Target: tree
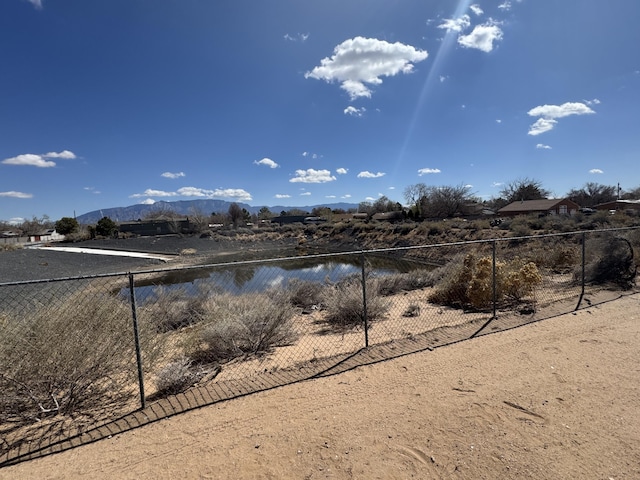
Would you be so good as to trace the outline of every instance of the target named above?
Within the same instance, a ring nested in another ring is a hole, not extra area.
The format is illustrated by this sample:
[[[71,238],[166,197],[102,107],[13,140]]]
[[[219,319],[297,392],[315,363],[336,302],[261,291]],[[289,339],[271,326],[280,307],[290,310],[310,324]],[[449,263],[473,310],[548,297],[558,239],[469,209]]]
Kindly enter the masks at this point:
[[[611,186],[603,185],[593,182],[589,182],[580,189],[573,189],[567,193],[567,198],[575,202],[582,207],[592,207],[599,204],[617,200],[617,186]]]
[[[465,214],[465,209],[466,205],[474,200],[468,186],[462,185],[457,186],[450,186],[428,187],[426,194],[419,200],[420,206],[419,210],[423,217],[427,217],[446,218]]]
[[[417,217],[421,217],[420,204],[420,199],[426,196],[428,192],[428,187],[423,183],[417,183],[419,184],[411,185],[407,186],[404,191],[404,196],[406,204],[408,205],[415,215]]]
[[[116,223],[108,217],[105,216],[97,222],[96,227],[96,234],[100,236],[109,237],[114,236],[118,230],[118,227]]]
[[[640,200],[640,186],[628,191],[627,191],[622,195],[622,199],[629,200]]]
[[[549,191],[543,188],[541,182],[531,179],[525,177],[525,178],[515,180],[506,185],[500,192],[501,197],[509,204],[516,201],[535,200],[545,199],[550,195]]]
[[[238,204],[234,202],[229,206],[228,213],[231,222],[236,229],[243,218],[243,210]]]
[[[270,211],[268,207],[264,206],[259,210],[258,215],[258,219],[261,220],[270,220],[273,216],[272,212]]]
[[[77,232],[79,229],[79,224],[75,218],[69,217],[63,217],[55,222],[55,229],[58,233],[62,235],[66,235]]]
[[[26,220],[19,226],[24,236],[36,235],[47,229],[54,228],[52,223],[47,215],[43,215],[40,219],[34,216],[33,215],[32,220]]]

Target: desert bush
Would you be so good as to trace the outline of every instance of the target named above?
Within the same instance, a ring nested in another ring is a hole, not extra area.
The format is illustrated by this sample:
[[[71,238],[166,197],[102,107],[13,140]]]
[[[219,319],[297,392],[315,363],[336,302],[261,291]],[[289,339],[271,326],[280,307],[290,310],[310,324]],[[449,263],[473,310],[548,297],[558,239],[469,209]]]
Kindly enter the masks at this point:
[[[0,324],[0,419],[23,422],[31,422],[47,416],[59,414],[67,415],[90,411],[127,397],[132,393],[137,378],[130,305],[125,301],[113,295],[83,291],[72,294],[58,302],[45,304],[19,318],[6,318]],[[140,337],[145,363],[152,363],[161,350],[161,344],[151,327],[140,323]]]
[[[184,391],[192,386],[202,379],[205,372],[202,370],[194,370],[193,366],[193,362],[186,357],[181,357],[168,364],[156,373],[155,384],[157,389],[156,396],[164,396],[176,394]]]
[[[166,332],[179,329],[183,327],[191,325],[200,319],[200,313],[202,310],[202,303],[206,301],[207,292],[201,290],[195,294],[190,294],[183,288],[171,288],[163,286],[156,286],[153,291],[153,296],[140,307],[140,314],[146,316],[153,325],[161,332]]]
[[[624,290],[632,288],[635,282],[637,267],[634,261],[634,250],[630,241],[622,237],[600,237],[589,241],[586,246],[588,257],[585,267],[585,283],[602,285],[607,284],[616,285]],[[574,275],[575,281],[581,281],[582,272],[580,268],[576,268]]]
[[[22,245],[15,243],[4,243],[0,244],[0,252],[5,251],[12,251],[23,248],[22,247]]]
[[[324,289],[322,302],[326,311],[325,321],[331,326],[340,330],[363,326],[365,315],[363,296],[362,280],[357,276],[348,277],[333,285]],[[366,288],[366,315],[369,322],[381,319],[386,314],[390,303],[379,294],[378,278],[368,278]]]
[[[377,278],[378,293],[384,296],[392,295],[404,291],[410,291],[432,286],[436,284],[439,273],[432,269],[418,269],[408,272],[382,276]]]
[[[287,291],[289,292],[289,301],[293,306],[303,308],[310,308],[311,306],[320,304],[322,299],[322,291],[325,286],[317,282],[307,281],[295,278],[290,280],[289,279]]]
[[[296,334],[292,321],[295,312],[293,307],[283,294],[271,292],[260,294],[251,294],[235,296],[228,293],[211,296],[200,311],[201,324],[192,329],[185,342],[185,348],[190,358],[199,362],[224,362],[238,357],[269,352],[275,347],[285,345],[295,340]]]
[[[478,310],[486,309],[492,305],[494,296],[493,275],[493,263],[491,257],[485,256],[478,258],[472,254],[467,254],[461,263],[454,264],[447,269],[447,273],[430,296],[429,300],[434,303],[452,306],[458,308],[470,308]],[[537,286],[543,281],[536,264],[517,258],[510,260],[496,262],[495,289],[496,301],[500,306],[515,302],[521,302],[525,297],[533,295]]]

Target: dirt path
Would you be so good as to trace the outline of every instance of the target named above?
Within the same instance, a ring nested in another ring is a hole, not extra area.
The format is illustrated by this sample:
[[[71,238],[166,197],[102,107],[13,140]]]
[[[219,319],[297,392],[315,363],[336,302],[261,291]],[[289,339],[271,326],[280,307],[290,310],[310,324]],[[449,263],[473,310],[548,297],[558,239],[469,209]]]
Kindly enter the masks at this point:
[[[553,479],[564,478],[617,479],[640,478],[640,294],[636,294],[524,327],[356,369],[335,376],[313,380],[209,406],[65,452],[0,470],[0,479],[67,479],[71,478],[160,479],[408,479]]]

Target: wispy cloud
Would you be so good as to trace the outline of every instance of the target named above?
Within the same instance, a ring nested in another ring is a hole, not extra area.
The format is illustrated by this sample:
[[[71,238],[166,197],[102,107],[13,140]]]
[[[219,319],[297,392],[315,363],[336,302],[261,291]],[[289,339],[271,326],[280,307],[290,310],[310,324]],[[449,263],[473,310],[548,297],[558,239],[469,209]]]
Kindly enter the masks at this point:
[[[288,41],[296,42],[300,41],[301,42],[305,42],[309,37],[309,33],[305,34],[299,33],[291,35],[287,33],[287,34],[284,35],[284,39]]]
[[[67,149],[60,152],[49,152],[45,154],[22,154],[15,157],[4,159],[1,163],[8,165],[33,166],[41,168],[48,168],[55,167],[57,163],[50,159],[73,159],[77,158],[75,154]]]
[[[352,101],[360,96],[370,98],[372,93],[369,86],[382,84],[382,77],[389,77],[413,72],[414,64],[424,60],[428,57],[427,51],[417,49],[410,45],[406,45],[399,42],[392,43],[372,38],[356,37],[345,41],[334,48],[333,56],[322,59],[320,65],[305,73],[305,78],[312,78],[322,80],[328,83],[336,81],[341,84],[341,88],[347,92]]]
[[[304,192],[299,194],[301,195],[299,196],[310,196],[312,195],[311,192]]]
[[[360,108],[357,108],[353,106],[348,106],[348,107],[344,109],[344,114],[357,117],[362,117],[366,110],[364,107]]]
[[[336,168],[336,173],[342,175],[346,174],[348,173],[348,169],[342,168],[338,168],[337,170]]]
[[[589,170],[590,175],[591,174],[603,174],[604,172],[603,170],[596,168]]]
[[[33,194],[20,192],[16,191],[8,191],[4,192],[0,192],[0,197],[5,197],[22,199],[26,199],[33,198]]]
[[[484,12],[480,5],[476,4],[472,4],[469,8],[476,16],[481,16]]]
[[[42,9],[43,7],[42,0],[26,0],[30,3],[37,9]]]
[[[378,178],[382,177],[386,175],[386,173],[380,172],[374,173],[367,171],[361,171],[357,176],[357,178]]]
[[[331,172],[328,170],[320,170],[310,169],[304,170],[300,169],[295,172],[296,176],[288,180],[293,183],[324,183],[334,181],[336,180],[336,177],[331,175]]]
[[[437,28],[446,30],[448,32],[461,32],[469,27],[470,27],[471,23],[469,15],[465,14],[460,17],[456,18],[446,19],[441,24],[437,26]]]
[[[257,165],[261,165],[266,166],[273,169],[278,168],[279,166],[276,162],[268,158],[264,158],[258,161],[254,161],[253,163]]]
[[[290,198],[291,196],[287,194],[276,194],[275,193],[274,198],[279,199],[283,199]]]
[[[306,151],[302,153],[303,158],[304,157],[307,157],[313,159],[318,159],[323,157],[323,155]]]
[[[434,174],[441,173],[441,170],[437,168],[423,168],[418,170],[418,175],[421,176],[428,174]]]
[[[130,195],[130,198],[153,197],[176,197],[180,196],[185,197],[222,198],[228,198],[240,201],[248,201],[252,200],[251,194],[242,189],[235,189],[231,188],[227,189],[218,189],[212,190],[195,187],[183,187],[175,191],[167,191],[151,189],[148,189],[141,193]]]
[[[185,173],[183,172],[171,173],[173,172],[165,172],[160,175],[163,177],[171,179],[175,179],[183,177],[185,177]]]
[[[551,146],[540,143],[539,142],[536,146],[536,149],[544,149],[549,150],[553,148]]]
[[[553,129],[558,122],[556,119],[574,115],[581,115],[594,114],[595,112],[584,103],[576,102],[568,102],[561,105],[544,105],[535,107],[528,112],[528,116],[541,117],[535,123],[531,125],[528,134],[534,136],[544,133]]]
[[[507,0],[505,1],[499,5],[498,6],[497,8],[503,11],[508,11],[510,10],[512,6],[510,1]]]

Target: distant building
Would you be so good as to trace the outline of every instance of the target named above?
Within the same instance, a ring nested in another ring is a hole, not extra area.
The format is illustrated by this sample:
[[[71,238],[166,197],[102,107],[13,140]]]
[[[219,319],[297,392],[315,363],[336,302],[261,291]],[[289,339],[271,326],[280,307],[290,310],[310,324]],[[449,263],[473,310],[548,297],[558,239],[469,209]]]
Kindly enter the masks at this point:
[[[173,234],[187,234],[193,232],[188,218],[183,219],[163,220],[140,220],[132,222],[122,222],[118,224],[118,230],[122,233],[130,233],[135,235],[144,236],[164,235]]]
[[[614,201],[603,203],[595,206],[594,208],[598,210],[617,211],[625,211],[640,212],[640,200],[617,200]]]
[[[502,216],[509,217],[532,214],[543,215],[572,215],[578,212],[580,208],[578,204],[568,199],[542,199],[538,200],[516,201],[498,210],[498,214]]]
[[[64,240],[65,236],[60,234],[53,229],[49,229],[38,233],[34,235],[29,236],[29,242],[33,242],[37,243],[42,242],[47,242],[60,241]]]

